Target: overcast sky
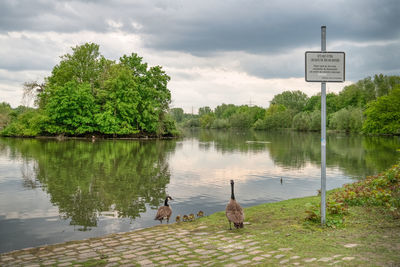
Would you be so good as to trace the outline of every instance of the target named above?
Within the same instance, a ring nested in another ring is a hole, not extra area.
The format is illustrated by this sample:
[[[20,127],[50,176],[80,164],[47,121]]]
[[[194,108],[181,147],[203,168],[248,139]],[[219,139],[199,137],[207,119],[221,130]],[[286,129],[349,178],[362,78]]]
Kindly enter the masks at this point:
[[[124,54],[137,53],[151,66],[161,65],[171,78],[168,86],[172,94],[172,107],[182,107],[187,113],[207,105],[213,108],[222,103],[251,104],[267,107],[273,96],[287,90],[301,90],[310,96],[320,92],[320,83],[306,83],[304,77],[304,51],[318,51],[321,47],[321,25],[327,25],[327,51],[344,51],[346,55],[346,83],[327,83],[328,92],[339,92],[344,86],[375,74],[400,75],[400,4],[398,0],[333,0],[329,1],[307,0],[298,1],[272,0],[229,0],[224,1],[206,0],[197,1],[183,0],[136,1],[132,0],[98,0],[64,1],[42,0],[0,0],[0,102],[5,101],[16,107],[22,103],[22,84],[26,81],[42,81],[59,61],[61,55],[71,52],[71,47],[89,42],[100,44],[100,52],[108,59],[116,60]]]

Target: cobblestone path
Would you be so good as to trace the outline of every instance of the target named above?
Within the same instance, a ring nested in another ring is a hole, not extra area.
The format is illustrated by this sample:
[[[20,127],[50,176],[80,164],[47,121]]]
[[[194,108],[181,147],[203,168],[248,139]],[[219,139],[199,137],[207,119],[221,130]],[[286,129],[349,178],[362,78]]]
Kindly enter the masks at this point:
[[[303,258],[297,255],[295,250],[289,247],[279,247],[273,248],[268,242],[268,238],[262,241],[251,235],[243,235],[238,232],[225,230],[214,233],[209,233],[206,226],[200,226],[191,230],[181,229],[177,227],[172,228],[166,225],[130,232],[110,235],[100,238],[96,238],[16,251],[0,255],[0,266],[102,266],[222,266],[247,266],[256,265],[279,266],[343,266],[355,259],[353,255],[328,255],[322,258]]]

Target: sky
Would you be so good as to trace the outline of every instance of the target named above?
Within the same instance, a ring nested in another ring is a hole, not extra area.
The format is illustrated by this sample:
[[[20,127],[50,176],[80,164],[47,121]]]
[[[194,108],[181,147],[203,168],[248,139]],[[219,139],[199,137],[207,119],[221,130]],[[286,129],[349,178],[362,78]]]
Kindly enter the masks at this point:
[[[0,0],[0,102],[6,101],[13,107],[31,104],[23,99],[23,83],[29,81],[43,82],[60,60],[60,56],[72,52],[71,48],[89,42],[100,44],[100,53],[109,59],[117,61],[121,56],[136,53],[151,66],[160,65],[171,78],[168,85],[172,99],[171,107],[181,107],[188,113],[197,113],[198,108],[206,106],[214,108],[222,103],[240,105],[257,105],[266,108],[274,96],[288,90],[300,90],[310,96],[317,94],[321,89],[320,83],[307,83],[304,77],[306,51],[321,51],[321,26],[326,26],[326,45],[328,51],[342,51],[346,53],[345,83],[327,83],[327,92],[340,92],[343,87],[366,77],[381,73],[385,75],[400,75],[400,4],[398,0],[332,0],[328,1],[310,0],[295,1],[291,0],[204,0],[200,1],[184,0],[73,0],[69,1],[37,0]]]

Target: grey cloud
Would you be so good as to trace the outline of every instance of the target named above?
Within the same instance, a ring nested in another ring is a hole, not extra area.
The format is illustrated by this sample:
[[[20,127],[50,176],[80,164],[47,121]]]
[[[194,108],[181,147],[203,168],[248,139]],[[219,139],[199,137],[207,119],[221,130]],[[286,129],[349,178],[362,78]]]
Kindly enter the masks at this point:
[[[68,32],[82,30],[89,30],[105,32],[111,30],[106,19],[122,22],[124,31],[140,32],[147,46],[155,49],[181,51],[203,56],[216,52],[230,50],[248,51],[254,53],[274,53],[291,49],[300,46],[311,46],[319,42],[319,26],[328,25],[328,37],[332,40],[348,39],[358,41],[364,41],[382,39],[395,39],[400,37],[399,17],[400,6],[397,0],[337,1],[263,1],[259,0],[241,1],[141,1],[14,1],[3,1],[0,17],[0,31],[7,31],[27,29],[37,31],[55,31]],[[138,23],[143,26],[139,31],[131,23]]]
[[[342,40],[358,42],[369,42],[379,40],[400,40],[400,6],[397,0],[315,1],[311,0],[301,1],[280,0],[216,1],[207,0],[199,1],[160,0],[156,1],[139,0],[91,1],[85,0],[58,1],[0,0],[0,32],[21,31],[31,31],[38,32],[47,31],[66,32],[70,33],[84,30],[100,32],[116,31],[106,21],[111,20],[122,24],[121,31],[139,34],[147,48],[153,50],[186,52],[201,57],[212,57],[228,51],[241,51],[255,56],[260,55],[260,59],[244,60],[240,63],[243,70],[253,75],[265,78],[284,77],[298,77],[303,75],[303,60],[298,64],[265,60],[262,56],[284,55],[298,47],[320,47],[320,25],[327,25],[327,44]],[[359,49],[349,47],[348,57],[353,59],[348,62],[349,78],[357,78],[376,69],[395,71],[397,62],[392,60],[393,55],[398,55],[398,46],[389,47],[370,47]],[[2,60],[0,68],[18,69],[24,64],[22,60]],[[51,62],[32,60],[32,69],[40,69]]]

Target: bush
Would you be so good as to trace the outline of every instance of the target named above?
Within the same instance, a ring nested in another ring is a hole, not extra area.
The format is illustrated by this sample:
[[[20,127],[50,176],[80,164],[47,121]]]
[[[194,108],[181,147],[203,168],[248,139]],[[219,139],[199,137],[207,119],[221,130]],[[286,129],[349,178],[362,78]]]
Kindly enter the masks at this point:
[[[230,128],[230,124],[229,124],[228,120],[224,119],[215,119],[212,124],[211,127],[213,129],[223,129]]]
[[[297,130],[303,131],[307,131],[311,129],[311,116],[309,112],[301,112],[297,114],[296,114],[293,119],[292,127]]]
[[[362,128],[362,123],[363,119],[362,108],[349,107],[348,108],[344,108],[334,113],[330,116],[329,124],[329,128],[334,130],[338,130],[348,132],[360,132]]]

